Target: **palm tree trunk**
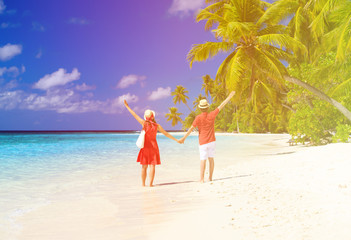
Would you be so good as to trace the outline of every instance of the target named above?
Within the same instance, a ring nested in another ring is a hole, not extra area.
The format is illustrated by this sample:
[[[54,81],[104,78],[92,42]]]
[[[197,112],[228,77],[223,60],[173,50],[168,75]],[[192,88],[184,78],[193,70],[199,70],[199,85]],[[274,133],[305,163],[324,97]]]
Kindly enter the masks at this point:
[[[193,112],[190,108],[187,103],[185,103],[188,108],[190,112]]]
[[[239,124],[238,117],[236,117],[237,131],[237,133],[240,133]],[[237,115],[237,105],[235,105],[235,112]]]
[[[334,99],[330,97],[321,91],[312,86],[307,83],[293,77],[289,76],[284,76],[285,80],[292,83],[300,86],[311,92],[323,100],[331,104],[335,107],[350,121],[351,121],[351,112],[345,107]]]

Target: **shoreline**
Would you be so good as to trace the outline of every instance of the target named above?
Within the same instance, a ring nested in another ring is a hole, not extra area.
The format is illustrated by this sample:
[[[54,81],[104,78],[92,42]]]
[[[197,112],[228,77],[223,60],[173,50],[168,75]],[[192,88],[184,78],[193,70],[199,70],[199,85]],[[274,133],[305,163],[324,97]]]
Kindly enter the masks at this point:
[[[65,196],[65,194],[46,205],[24,214],[15,219],[19,229],[14,239],[131,239],[190,239],[253,239],[348,239],[349,235],[345,232],[351,225],[351,209],[349,205],[351,182],[349,175],[351,167],[347,160],[350,144],[331,144],[318,147],[288,146],[289,134],[250,134],[252,152],[247,152],[246,156],[238,156],[229,149],[218,147],[223,153],[216,154],[214,181],[201,184],[197,182],[199,168],[195,153],[178,164],[174,159],[166,160],[157,170],[154,188],[141,188],[138,169],[126,172],[120,176],[109,175],[103,177],[92,187],[90,192],[83,195]],[[239,134],[230,134],[228,140],[232,137]]]

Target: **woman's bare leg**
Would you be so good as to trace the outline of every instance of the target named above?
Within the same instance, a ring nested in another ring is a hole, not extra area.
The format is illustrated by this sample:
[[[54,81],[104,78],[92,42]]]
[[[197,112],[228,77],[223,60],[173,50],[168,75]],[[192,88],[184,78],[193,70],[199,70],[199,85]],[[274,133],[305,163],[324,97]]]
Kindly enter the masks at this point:
[[[200,160],[200,183],[204,183],[204,177],[206,166],[206,160]]]
[[[150,183],[150,187],[153,187],[153,183],[155,174],[155,165],[150,165],[149,173]]]
[[[209,160],[209,181],[213,181],[212,180],[214,169],[214,158],[208,158]]]
[[[142,178],[142,186],[145,187],[145,183],[147,175],[147,171],[148,165],[142,165],[141,180]]]

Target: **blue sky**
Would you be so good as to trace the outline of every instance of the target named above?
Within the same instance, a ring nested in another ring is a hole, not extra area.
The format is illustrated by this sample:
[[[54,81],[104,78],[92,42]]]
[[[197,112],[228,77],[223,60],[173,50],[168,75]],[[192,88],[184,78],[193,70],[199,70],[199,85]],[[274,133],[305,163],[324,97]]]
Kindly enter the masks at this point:
[[[140,129],[139,125],[123,107],[123,99],[127,99],[131,107],[140,115],[148,108],[156,111],[156,120],[166,129],[180,129],[180,125],[173,127],[166,120],[164,115],[168,112],[168,108],[174,106],[170,93],[178,85],[182,85],[189,90],[189,106],[201,92],[202,76],[209,74],[214,77],[218,67],[225,55],[217,57],[204,63],[195,63],[191,70],[185,57],[193,44],[215,40],[211,32],[205,32],[203,22],[196,23],[194,16],[197,10],[204,6],[204,0],[166,0],[162,1],[152,0],[133,0],[123,1],[103,0],[99,1],[63,0],[56,2],[41,0],[0,0],[0,130],[129,130]],[[183,105],[177,105],[179,111],[187,115],[189,110]]]

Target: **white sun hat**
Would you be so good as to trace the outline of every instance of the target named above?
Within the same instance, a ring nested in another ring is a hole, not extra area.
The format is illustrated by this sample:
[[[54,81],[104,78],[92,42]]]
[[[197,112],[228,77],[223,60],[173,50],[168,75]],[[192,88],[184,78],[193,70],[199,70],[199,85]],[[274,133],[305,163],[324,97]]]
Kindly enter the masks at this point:
[[[203,100],[200,100],[198,107],[203,109],[204,108],[208,108],[210,106],[206,99],[201,99]]]
[[[144,120],[147,120],[145,119],[151,116],[152,113],[154,118],[155,118],[155,112],[153,110],[149,110],[149,109],[145,111],[144,114]]]

